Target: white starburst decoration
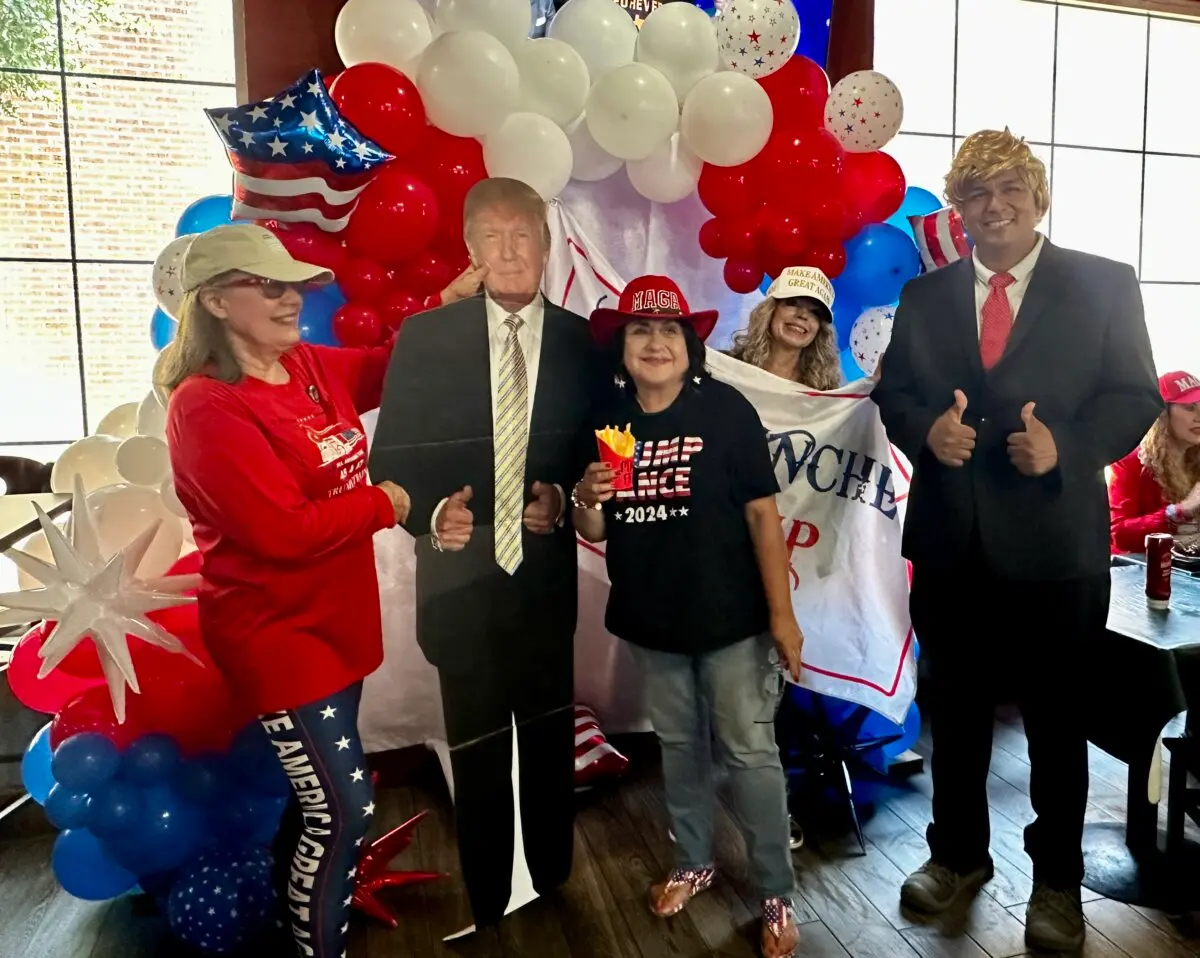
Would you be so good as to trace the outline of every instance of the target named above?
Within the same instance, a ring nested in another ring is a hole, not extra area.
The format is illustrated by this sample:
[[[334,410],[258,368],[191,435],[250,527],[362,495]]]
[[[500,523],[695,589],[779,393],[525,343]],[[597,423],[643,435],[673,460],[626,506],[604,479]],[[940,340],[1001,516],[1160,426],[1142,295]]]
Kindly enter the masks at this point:
[[[54,560],[53,565],[16,548],[6,551],[15,564],[42,584],[43,588],[0,594],[0,625],[25,624],[31,612],[57,623],[38,652],[43,661],[37,677],[43,678],[88,637],[94,642],[118,721],[125,722],[127,688],[140,692],[127,639],[132,636],[169,651],[181,654],[204,667],[179,639],[146,617],[147,612],[193,603],[195,598],[181,594],[199,585],[199,575],[177,575],[141,579],[135,574],[162,522],[157,521],[116,554],[106,559],[100,551],[96,523],[80,477],[75,477],[69,540],[38,505],[34,505]]]

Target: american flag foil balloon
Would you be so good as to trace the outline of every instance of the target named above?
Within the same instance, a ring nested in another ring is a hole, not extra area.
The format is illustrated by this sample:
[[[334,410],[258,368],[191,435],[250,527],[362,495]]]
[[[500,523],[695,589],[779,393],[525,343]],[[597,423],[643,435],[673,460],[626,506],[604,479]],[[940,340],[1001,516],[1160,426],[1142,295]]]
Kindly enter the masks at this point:
[[[575,786],[581,789],[601,778],[620,775],[628,765],[628,759],[612,746],[601,729],[595,713],[586,705],[575,705]]]
[[[932,213],[908,217],[925,270],[930,271],[943,267],[970,254],[973,248],[973,242],[967,232],[960,216],[953,208],[946,207]]]
[[[730,0],[718,8],[718,14],[714,19],[722,68],[743,73],[753,78],[762,78],[782,68],[796,51],[801,27],[797,11],[791,0]]]
[[[267,100],[231,108],[204,110],[223,142],[235,173],[233,214],[234,218],[313,223],[324,231],[337,234],[346,227],[362,190],[392,155],[364,136],[342,117],[329,95],[320,71],[315,68],[290,88]]]

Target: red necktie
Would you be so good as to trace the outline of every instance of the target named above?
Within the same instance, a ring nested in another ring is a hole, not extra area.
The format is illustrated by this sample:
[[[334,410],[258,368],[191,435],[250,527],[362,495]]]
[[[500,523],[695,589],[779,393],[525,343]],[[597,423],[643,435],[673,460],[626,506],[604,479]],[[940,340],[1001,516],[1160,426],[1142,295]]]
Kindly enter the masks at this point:
[[[1016,281],[1010,273],[998,273],[991,276],[988,282],[990,289],[982,309],[982,318],[980,330],[980,349],[982,362],[985,369],[990,369],[1002,357],[1013,322],[1012,309],[1005,289]]]

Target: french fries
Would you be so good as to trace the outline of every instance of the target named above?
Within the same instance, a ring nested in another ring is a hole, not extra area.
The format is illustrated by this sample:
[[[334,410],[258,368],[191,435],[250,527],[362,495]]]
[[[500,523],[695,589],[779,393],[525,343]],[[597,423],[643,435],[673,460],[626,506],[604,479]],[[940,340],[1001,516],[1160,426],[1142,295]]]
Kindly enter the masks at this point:
[[[630,424],[627,423],[623,432],[611,426],[595,431],[598,441],[604,444],[617,456],[623,458],[631,458],[635,451],[635,439],[630,430]]]

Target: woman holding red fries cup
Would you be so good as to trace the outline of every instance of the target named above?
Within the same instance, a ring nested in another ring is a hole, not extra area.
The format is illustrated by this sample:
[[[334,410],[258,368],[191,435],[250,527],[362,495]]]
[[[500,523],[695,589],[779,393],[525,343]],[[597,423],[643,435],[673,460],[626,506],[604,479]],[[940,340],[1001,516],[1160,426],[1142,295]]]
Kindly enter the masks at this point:
[[[649,716],[661,746],[666,799],[679,858],[678,867],[650,889],[650,909],[661,918],[673,915],[713,882],[714,744],[730,778],[737,819],[746,839],[751,872],[762,901],[761,951],[768,958],[793,956],[800,942],[792,904],[794,887],[785,781],[774,736],[774,715],[784,691],[786,672],[798,680],[803,639],[792,609],[785,544],[774,498],[778,490],[759,414],[737,390],[708,376],[703,342],[716,324],[716,311],[692,313],[675,283],[663,276],[643,276],[628,283],[616,309],[596,309],[590,319],[594,340],[611,351],[617,397],[596,428],[597,457],[572,492],[574,526],[586,541],[607,541],[606,560],[611,587],[606,614],[607,630],[628,642],[642,670]]]

